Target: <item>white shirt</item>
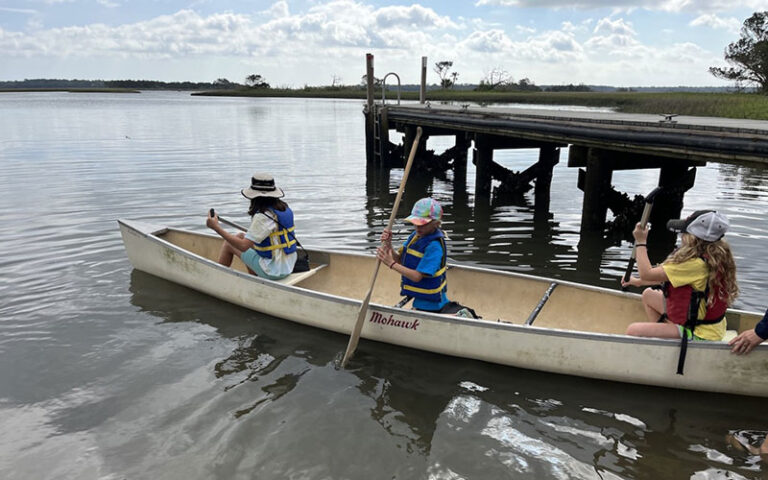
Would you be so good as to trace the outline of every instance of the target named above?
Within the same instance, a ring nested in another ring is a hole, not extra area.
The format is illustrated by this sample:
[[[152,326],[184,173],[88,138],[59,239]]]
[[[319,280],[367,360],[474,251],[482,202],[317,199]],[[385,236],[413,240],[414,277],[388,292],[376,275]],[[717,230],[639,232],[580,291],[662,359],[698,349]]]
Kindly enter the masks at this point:
[[[293,270],[297,257],[296,252],[286,255],[283,248],[272,250],[272,258],[266,258],[259,256],[259,263],[265,273],[275,276],[282,276],[290,274]],[[269,211],[264,214],[257,212],[253,217],[251,225],[244,236],[255,243],[261,242],[272,233],[278,230],[278,226],[273,213]],[[271,240],[271,244],[275,244],[274,236]]]

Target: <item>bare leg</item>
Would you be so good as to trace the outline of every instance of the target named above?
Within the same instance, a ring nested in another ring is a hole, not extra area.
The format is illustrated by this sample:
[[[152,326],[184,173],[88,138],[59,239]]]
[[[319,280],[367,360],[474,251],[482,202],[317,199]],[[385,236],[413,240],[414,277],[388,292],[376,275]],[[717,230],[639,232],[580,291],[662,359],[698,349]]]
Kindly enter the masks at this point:
[[[768,453],[768,435],[761,445],[759,451],[760,454],[765,457]]]
[[[222,244],[219,254],[218,263],[225,266],[231,266],[234,256],[240,257],[241,253],[240,251],[232,246],[227,242],[225,240]],[[244,233],[241,232],[236,235],[240,238],[244,238]]]
[[[664,311],[664,297],[662,291],[650,288],[646,288],[642,294],[642,301],[649,322],[657,322]]]
[[[680,331],[677,325],[670,322],[661,323],[653,322],[637,322],[629,325],[626,332],[628,335],[644,337],[665,338],[680,338]]]

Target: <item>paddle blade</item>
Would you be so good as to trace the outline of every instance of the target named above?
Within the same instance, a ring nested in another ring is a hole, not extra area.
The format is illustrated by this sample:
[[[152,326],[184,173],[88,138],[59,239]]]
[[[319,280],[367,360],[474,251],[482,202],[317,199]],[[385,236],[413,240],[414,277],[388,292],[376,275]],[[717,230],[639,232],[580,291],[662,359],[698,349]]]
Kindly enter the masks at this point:
[[[365,315],[366,315],[371,295],[373,289],[371,287],[362,303],[351,334],[349,340],[344,356],[341,362],[341,367],[345,368],[347,363],[354,353],[357,347],[364,322]],[[377,262],[372,283],[375,282],[376,275],[377,275],[380,263]]]

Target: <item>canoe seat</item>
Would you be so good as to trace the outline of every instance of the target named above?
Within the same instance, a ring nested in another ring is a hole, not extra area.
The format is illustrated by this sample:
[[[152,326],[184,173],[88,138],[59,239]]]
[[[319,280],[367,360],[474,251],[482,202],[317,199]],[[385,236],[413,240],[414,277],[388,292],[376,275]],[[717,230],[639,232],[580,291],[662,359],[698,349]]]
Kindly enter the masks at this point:
[[[277,280],[277,282],[285,285],[294,285],[312,276],[322,269],[328,265],[326,264],[320,264],[309,270],[304,272],[293,273],[286,277],[280,280]]]

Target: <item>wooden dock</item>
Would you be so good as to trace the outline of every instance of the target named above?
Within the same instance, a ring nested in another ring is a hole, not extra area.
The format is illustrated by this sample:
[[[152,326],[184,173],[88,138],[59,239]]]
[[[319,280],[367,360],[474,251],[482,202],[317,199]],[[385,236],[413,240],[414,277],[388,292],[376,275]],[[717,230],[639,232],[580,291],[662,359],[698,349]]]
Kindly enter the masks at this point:
[[[608,112],[462,106],[425,104],[373,104],[368,139],[369,164],[376,169],[401,166],[404,151],[409,151],[416,126],[422,127],[424,133],[418,157],[426,155],[428,138],[436,136],[453,136],[456,145],[431,159],[450,163],[457,189],[466,185],[466,165],[469,147],[473,145],[472,160],[476,167],[474,190],[476,201],[507,195],[516,196],[534,187],[535,208],[548,214],[551,178],[562,148],[568,148],[568,166],[580,168],[578,186],[584,193],[581,232],[603,232],[609,208],[618,217],[634,218],[639,203],[612,188],[611,181],[614,170],[659,169],[659,186],[665,187],[665,194],[659,196],[651,221],[663,225],[667,219],[679,216],[682,210],[684,194],[694,185],[696,169],[709,161],[768,166],[768,122],[762,121],[701,117],[612,113]],[[523,172],[511,172],[492,160],[495,149],[535,148],[539,150],[538,160]],[[390,141],[393,131],[404,133],[401,146]],[[665,243],[674,243],[674,237],[668,233]],[[493,188],[493,180],[500,182]]]
[[[401,167],[406,153],[410,151],[417,126],[423,129],[422,140],[418,146],[415,165],[427,172],[452,169],[455,195],[463,195],[465,191],[468,155],[471,146],[472,160],[476,167],[474,191],[476,205],[501,198],[517,198],[534,188],[534,212],[544,219],[549,213],[550,186],[554,167],[559,163],[561,148],[568,148],[568,167],[579,168],[578,187],[584,192],[581,227],[581,236],[602,235],[605,228],[608,209],[631,230],[645,201],[639,194],[633,199],[614,189],[611,183],[614,170],[658,169],[661,192],[656,198],[650,222],[663,226],[668,218],[678,218],[682,210],[684,194],[694,185],[696,169],[709,161],[768,167],[768,121],[745,120],[710,117],[677,116],[672,112],[660,112],[656,115],[545,108],[484,107],[468,104],[447,105],[427,102],[425,81],[426,57],[422,58],[421,102],[404,104],[384,101],[383,84],[381,101],[374,101],[373,56],[369,54],[367,58],[368,97],[364,112],[366,119],[366,148],[369,173]],[[496,149],[539,149],[538,159],[522,172],[510,171],[492,160]],[[428,150],[429,137],[448,136],[455,138],[454,145],[441,153]],[[658,229],[650,234],[674,245],[675,235]],[[402,142],[392,142],[393,132],[402,134]]]
[[[392,127],[402,131],[410,125],[440,131],[444,134],[467,132],[548,143],[573,145],[584,148],[595,148],[679,159],[706,160],[728,163],[760,163],[768,166],[768,121],[747,120],[707,117],[612,113],[604,112],[509,108],[486,108],[466,105],[454,106],[424,103],[426,104],[378,105],[379,111],[386,108],[386,116]]]

